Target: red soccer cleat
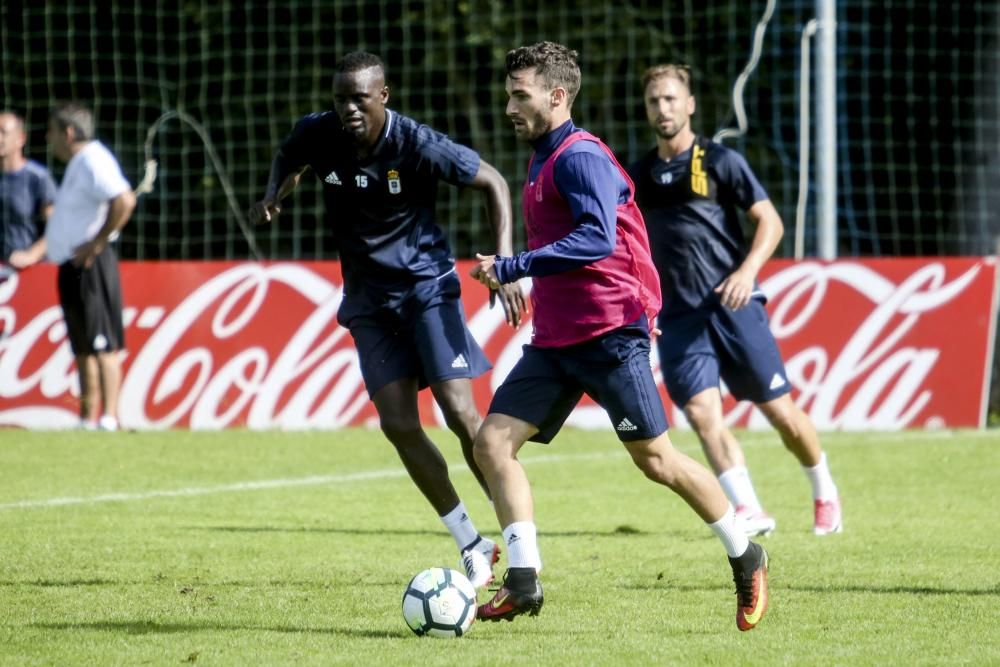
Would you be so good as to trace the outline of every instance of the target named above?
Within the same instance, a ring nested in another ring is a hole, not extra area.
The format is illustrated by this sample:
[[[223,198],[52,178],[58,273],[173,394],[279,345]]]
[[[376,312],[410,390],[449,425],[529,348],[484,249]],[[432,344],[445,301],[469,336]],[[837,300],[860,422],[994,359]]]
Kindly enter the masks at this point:
[[[492,599],[477,608],[477,619],[491,621],[510,620],[519,615],[526,613],[532,616],[537,616],[544,602],[543,591],[536,572],[533,568],[509,568],[504,577],[503,583]]]

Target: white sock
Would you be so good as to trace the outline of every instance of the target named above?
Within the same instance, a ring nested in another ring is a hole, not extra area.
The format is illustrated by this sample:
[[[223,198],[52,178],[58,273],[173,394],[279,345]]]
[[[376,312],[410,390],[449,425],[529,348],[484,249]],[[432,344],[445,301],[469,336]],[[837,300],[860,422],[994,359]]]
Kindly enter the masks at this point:
[[[736,507],[743,506],[754,513],[760,512],[762,508],[755,491],[748,470],[745,466],[734,466],[718,476],[719,481],[731,503]]]
[[[453,537],[460,550],[476,541],[479,536],[479,534],[466,510],[464,503],[460,501],[456,507],[447,514],[441,517],[442,522],[449,531]]]
[[[719,538],[726,550],[729,557],[736,558],[744,554],[749,545],[749,541],[744,532],[736,527],[735,523],[734,508],[730,504],[725,514],[717,521],[708,525]]]
[[[803,470],[807,476],[812,486],[812,491],[814,500],[833,500],[838,498],[838,493],[837,488],[833,480],[829,469],[825,452],[822,452],[820,461],[816,466],[812,467],[803,466]]]
[[[540,572],[541,568],[541,561],[537,541],[536,526],[532,521],[513,522],[503,529],[503,536],[507,547],[508,563],[509,567],[531,567]]]

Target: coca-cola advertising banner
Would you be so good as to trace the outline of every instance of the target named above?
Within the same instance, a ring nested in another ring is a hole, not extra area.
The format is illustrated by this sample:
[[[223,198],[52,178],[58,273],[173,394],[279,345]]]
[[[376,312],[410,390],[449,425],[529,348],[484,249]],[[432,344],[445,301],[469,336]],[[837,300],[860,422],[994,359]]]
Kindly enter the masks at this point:
[[[343,290],[338,262],[122,262],[127,347],[119,415],[123,427],[138,429],[194,428],[329,429],[352,425],[377,425],[377,417],[365,391],[350,333],[335,321]],[[795,398],[821,429],[894,429],[984,426],[997,303],[996,258],[930,258],[790,262],[774,259],[761,274],[761,286],[768,296],[771,327],[781,346]],[[56,268],[40,265],[0,282],[0,425],[43,429],[75,427],[78,423],[78,381],[56,294]],[[531,341],[530,319],[515,331],[505,324],[501,307],[489,308],[486,289],[468,277],[471,261],[458,265],[469,327],[494,364],[492,371],[474,381],[475,398],[484,414],[493,392],[521,356],[521,346]],[[606,413],[585,397],[568,422],[579,427],[610,428]],[[730,425],[766,427],[761,413],[726,396],[725,411]],[[421,392],[421,410],[427,425],[444,425],[429,392]],[[652,362],[672,424],[684,425],[683,413],[665,396],[655,353]]]

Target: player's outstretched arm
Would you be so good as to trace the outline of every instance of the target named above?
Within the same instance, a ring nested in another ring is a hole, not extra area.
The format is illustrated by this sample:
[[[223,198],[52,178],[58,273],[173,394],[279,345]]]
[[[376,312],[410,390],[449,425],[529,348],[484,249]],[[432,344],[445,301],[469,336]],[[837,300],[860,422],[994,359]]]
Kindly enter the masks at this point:
[[[512,210],[509,186],[501,174],[490,164],[481,160],[478,172],[470,185],[484,193],[486,200],[488,218],[494,233],[496,249],[495,254],[505,256],[513,255],[512,228]],[[515,327],[520,325],[522,314],[528,311],[523,291],[518,283],[500,284],[494,280],[494,284],[486,284],[492,291],[499,294],[508,324]]]
[[[723,305],[734,310],[744,307],[748,304],[752,295],[757,274],[774,252],[783,235],[784,229],[780,216],[770,200],[765,199],[755,203],[746,213],[755,230],[750,249],[745,259],[738,269],[727,277],[714,291],[719,294]]]
[[[271,222],[273,218],[280,214],[281,208],[280,202],[296,188],[302,175],[308,167],[303,167],[297,170],[291,167],[280,149],[275,155],[272,163],[269,178],[264,197],[252,205],[248,212],[248,217],[251,224],[261,224]]]

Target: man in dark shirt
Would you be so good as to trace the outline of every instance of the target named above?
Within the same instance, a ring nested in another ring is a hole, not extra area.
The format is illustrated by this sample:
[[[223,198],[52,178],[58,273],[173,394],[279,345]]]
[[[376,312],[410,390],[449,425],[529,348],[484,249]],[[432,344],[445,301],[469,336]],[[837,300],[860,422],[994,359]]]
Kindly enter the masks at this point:
[[[27,139],[23,119],[12,111],[0,111],[0,281],[12,269],[25,268],[41,260],[45,253],[44,224],[51,214],[56,194],[56,186],[47,168],[38,162],[26,158],[23,151]]]
[[[819,536],[842,530],[840,500],[812,421],[791,399],[791,387],[775,340],[769,329],[764,297],[757,282],[757,273],[773,253],[784,231],[777,211],[743,157],[729,148],[695,135],[689,123],[696,106],[690,84],[690,70],[686,66],[669,64],[652,67],[642,77],[647,118],[657,136],[657,145],[629,169],[636,188],[636,198],[646,221],[654,261],[660,274],[664,305],[660,314],[658,347],[663,376],[671,399],[681,407],[699,437],[707,457],[736,510],[739,521],[749,536],[773,532],[776,521],[762,509],[751,482],[741,446],[723,421],[720,377],[735,398],[753,401],[779,433],[786,447],[797,457],[812,485],[814,504],[814,532]],[[739,211],[745,211],[755,230],[748,247],[741,226]]]
[[[517,137],[534,147],[523,192],[523,208],[529,249],[517,255],[479,255],[472,275],[491,288],[531,276],[534,319],[532,342],[497,391],[476,441],[475,455],[489,483],[508,552],[509,567],[503,583],[492,599],[478,608],[478,619],[497,621],[540,612],[544,599],[539,577],[541,566],[531,486],[517,455],[528,440],[549,443],[585,392],[605,409],[620,441],[647,478],[676,492],[716,534],[728,554],[737,589],[736,623],[741,632],[753,629],[763,617],[767,604],[767,553],[736,527],[733,509],[710,471],[672,446],[663,407],[650,367],[650,334],[661,300],[643,221],[634,200],[632,183],[609,149],[598,138],[573,124],[570,108],[582,82],[576,51],[550,41],[514,49],[506,55],[507,112]]]
[[[417,391],[429,385],[450,429],[458,436],[468,465],[486,491],[485,481],[473,458],[472,447],[481,419],[473,398],[471,380],[491,367],[467,328],[454,261],[445,236],[434,217],[438,181],[475,188],[484,194],[499,254],[512,252],[510,191],[503,177],[476,153],[428,127],[385,107],[389,96],[383,61],[373,54],[358,52],[346,55],[336,66],[333,88],[335,112],[313,113],[301,119],[276,153],[264,197],[249,210],[251,222],[269,221],[280,212],[280,201],[295,188],[305,170],[311,168],[322,183],[326,213],[343,267],[344,293],[337,320],[352,332],[368,392],[379,415],[381,428],[396,449],[409,474],[454,537],[469,579],[479,588],[489,583],[500,549],[478,533],[450,480],[445,459],[421,427],[417,405]],[[511,285],[497,290],[509,324],[518,326],[525,303],[519,287]]]

